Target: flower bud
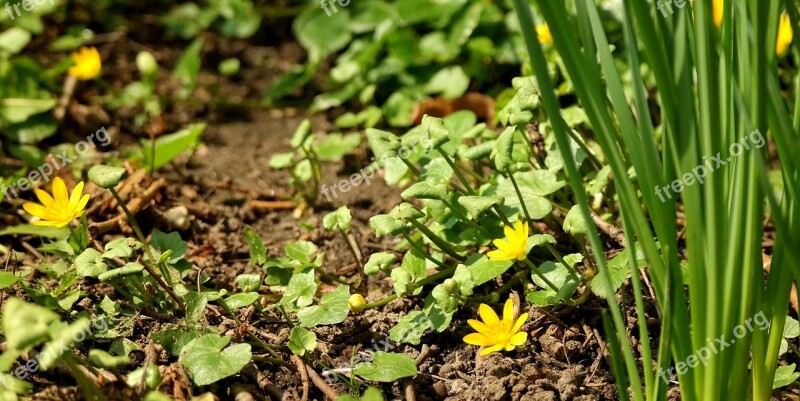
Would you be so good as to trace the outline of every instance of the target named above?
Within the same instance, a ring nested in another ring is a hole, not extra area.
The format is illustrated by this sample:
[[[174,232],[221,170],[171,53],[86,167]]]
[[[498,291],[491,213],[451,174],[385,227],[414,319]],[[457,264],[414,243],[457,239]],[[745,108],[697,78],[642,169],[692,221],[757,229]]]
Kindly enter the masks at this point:
[[[358,313],[362,312],[367,304],[366,299],[362,295],[358,294],[354,294],[349,297],[348,303],[348,307],[351,312]]]
[[[136,65],[141,74],[147,76],[154,74],[158,69],[158,64],[155,58],[151,53],[146,51],[142,51],[137,54],[136,59]]]

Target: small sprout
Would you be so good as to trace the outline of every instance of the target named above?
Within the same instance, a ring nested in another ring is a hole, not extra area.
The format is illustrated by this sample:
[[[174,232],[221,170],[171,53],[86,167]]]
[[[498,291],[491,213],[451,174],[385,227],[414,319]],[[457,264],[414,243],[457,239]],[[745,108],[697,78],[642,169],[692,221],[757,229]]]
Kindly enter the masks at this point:
[[[520,330],[521,327],[528,318],[528,314],[524,313],[515,320],[513,300],[508,299],[504,305],[502,321],[492,308],[485,304],[480,304],[479,309],[479,314],[482,321],[472,319],[468,320],[468,324],[477,332],[469,334],[463,338],[464,342],[471,345],[477,345],[485,348],[480,352],[480,356],[503,350],[510,351],[516,347],[524,344],[527,340],[528,333]]]
[[[348,303],[348,307],[351,312],[358,313],[362,312],[367,304],[366,299],[362,295],[358,294],[354,294],[349,297]]]
[[[124,168],[118,167],[114,167],[103,165],[98,165],[91,168],[88,173],[88,176],[91,182],[100,187],[106,189],[110,189],[117,186],[125,176],[127,172]]]

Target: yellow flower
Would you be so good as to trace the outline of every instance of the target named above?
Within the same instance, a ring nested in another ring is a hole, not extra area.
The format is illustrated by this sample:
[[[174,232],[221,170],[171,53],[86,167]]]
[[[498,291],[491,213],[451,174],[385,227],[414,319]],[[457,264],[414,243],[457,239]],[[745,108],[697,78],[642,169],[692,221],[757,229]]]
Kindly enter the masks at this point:
[[[723,17],[723,10],[724,0],[713,0],[712,6],[714,24],[719,28],[721,25]]]
[[[515,320],[513,314],[513,303],[510,298],[504,305],[502,321],[492,308],[485,304],[479,305],[479,314],[483,322],[472,319],[468,320],[468,324],[478,332],[466,335],[462,340],[467,344],[487,347],[481,351],[480,355],[485,355],[502,350],[507,351],[511,351],[517,346],[523,345],[527,340],[527,333],[519,330],[528,317],[528,313],[524,313]]]
[[[546,23],[542,24],[536,26],[536,30],[539,42],[543,44],[553,44],[553,39],[549,27]]]
[[[32,215],[41,219],[32,224],[42,226],[54,226],[60,228],[67,226],[73,220],[81,216],[90,197],[89,193],[82,196],[84,186],[84,182],[81,182],[76,185],[69,197],[67,188],[63,180],[57,177],[53,182],[53,196],[51,197],[47,192],[37,189],[35,193],[41,204],[31,203],[27,203],[23,204],[23,209]]]
[[[80,80],[92,80],[100,74],[102,65],[100,55],[98,51],[95,47],[82,47],[79,51],[71,54],[71,57],[75,64],[75,65],[69,68],[68,74]]]
[[[793,39],[793,31],[790,20],[789,16],[785,12],[780,16],[779,26],[776,49],[778,56],[782,56],[786,54]]]
[[[499,249],[486,253],[490,260],[494,261],[515,260],[524,260],[527,256],[528,225],[518,220],[513,228],[509,226],[504,226],[504,232],[506,236],[506,240],[498,239],[493,241],[493,244]]]

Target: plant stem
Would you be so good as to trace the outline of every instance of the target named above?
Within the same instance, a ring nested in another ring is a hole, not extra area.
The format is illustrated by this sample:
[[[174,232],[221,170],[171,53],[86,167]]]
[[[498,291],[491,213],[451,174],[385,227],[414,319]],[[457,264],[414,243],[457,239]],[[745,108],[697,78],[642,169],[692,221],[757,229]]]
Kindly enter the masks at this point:
[[[437,260],[427,253],[418,242],[412,239],[408,233],[402,231],[401,235],[409,242],[411,246],[423,255],[429,260],[438,266],[442,268],[447,268],[447,265],[441,261]]]
[[[413,219],[409,219],[409,222],[422,232],[433,242],[441,249],[449,255],[454,258],[460,261],[464,261],[466,258],[456,253],[452,246],[444,240],[439,237],[434,233],[425,225]]]
[[[536,266],[527,258],[525,258],[524,261],[533,272],[547,284],[550,288],[558,294],[559,290],[550,280],[546,278]]]
[[[516,193],[520,201],[521,206],[526,217],[529,222],[532,221],[523,197],[520,190],[515,178],[514,179],[513,173],[509,172],[507,172],[507,173],[512,183]]]
[[[109,188],[110,191],[126,215],[132,228],[140,241],[144,245],[145,251],[151,263],[156,263],[156,259],[154,257],[150,248],[150,245],[143,234],[134,216],[128,208],[126,204],[114,188]],[[155,272],[148,263],[143,263],[144,268],[157,283],[164,289],[178,306],[183,310],[185,307],[183,303],[169,286]]]
[[[454,273],[457,266],[452,266],[451,267],[426,277],[418,282],[412,283],[407,286],[407,292],[410,293],[416,289],[437,281]],[[368,309],[383,306],[398,298],[398,294],[394,294],[382,299],[365,305],[365,310]]]
[[[441,148],[437,148],[437,150],[443,158],[451,167],[458,178],[464,186],[467,192],[471,195],[475,195],[475,191],[473,189],[470,184],[463,175],[458,167],[450,157],[445,151],[441,150]]]

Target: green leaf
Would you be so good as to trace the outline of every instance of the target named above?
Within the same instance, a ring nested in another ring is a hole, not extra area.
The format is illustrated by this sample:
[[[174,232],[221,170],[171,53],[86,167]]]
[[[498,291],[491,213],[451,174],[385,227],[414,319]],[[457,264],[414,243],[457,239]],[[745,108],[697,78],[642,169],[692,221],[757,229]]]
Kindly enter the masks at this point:
[[[457,199],[458,203],[466,209],[472,219],[477,219],[482,214],[496,205],[498,206],[502,206],[504,202],[503,198],[496,196],[462,196]]]
[[[317,345],[317,337],[314,333],[302,327],[297,326],[293,328],[289,339],[288,346],[293,353],[300,356],[304,356],[306,352],[313,352]]]
[[[399,139],[394,134],[384,131],[372,128],[366,130],[368,142],[375,156],[376,160],[385,160],[391,157],[397,156],[397,152],[401,146]]]
[[[304,119],[299,125],[294,132],[291,141],[291,147],[296,149],[300,147],[305,143],[307,138],[313,133],[311,123],[309,119]]]
[[[495,147],[493,151],[494,160],[496,168],[501,172],[508,172],[513,162],[512,156],[514,137],[516,126],[510,126],[503,131],[498,138],[495,144]]]
[[[44,113],[34,115],[22,122],[6,125],[2,131],[2,135],[21,144],[35,144],[45,139],[50,137],[56,133],[58,126],[58,122],[52,114],[48,113]]]
[[[350,15],[349,10],[340,8],[329,16],[324,11],[315,7],[309,9],[295,18],[293,25],[293,33],[300,44],[308,51],[310,63],[316,63],[321,61],[328,55],[342,49],[351,41],[349,26]]]
[[[151,161],[151,153],[152,143],[149,139],[140,141],[142,152],[147,166],[152,166],[157,169],[162,167],[167,164],[185,151],[190,150],[197,146],[199,143],[200,136],[207,126],[204,124],[193,124],[188,127],[175,133],[164,135],[156,139],[155,144],[155,159]]]
[[[796,364],[790,364],[792,365],[780,366],[776,369],[772,388],[775,389],[786,386],[793,383],[800,377],[800,373],[795,372]]]
[[[49,327],[49,332],[51,339],[42,350],[42,354],[50,356],[50,358],[40,360],[40,365],[43,370],[47,370],[55,365],[64,353],[64,349],[68,349],[72,348],[79,338],[87,338],[86,334],[91,332],[92,322],[87,318],[81,318],[68,325],[65,323],[59,322],[55,323]]]
[[[407,225],[401,220],[386,214],[371,216],[369,223],[377,238],[381,238],[387,235],[398,235],[407,230]]]
[[[460,66],[453,66],[444,68],[438,72],[430,79],[425,87],[425,92],[429,94],[440,94],[443,98],[454,99],[463,96],[470,84],[470,79]]]
[[[207,295],[196,292],[190,292],[185,295],[186,311],[186,322],[191,324],[199,322],[203,318],[208,301]]]
[[[417,282],[427,277],[426,259],[415,249],[410,250],[412,251],[407,252],[400,267],[393,269],[391,273],[391,277],[394,282],[394,290],[398,296],[404,296],[408,291],[408,286],[413,283]],[[421,288],[417,288],[414,292],[415,295],[421,291]]]
[[[240,293],[232,295],[228,297],[223,301],[229,309],[234,310],[251,305],[259,299],[259,294],[254,292],[249,292],[247,293]]]
[[[188,98],[196,87],[201,67],[201,59],[200,55],[203,47],[204,42],[202,38],[198,37],[188,46],[177,62],[175,67],[172,73],[173,77],[180,81],[182,85],[179,96],[184,99]]]
[[[284,306],[289,312],[296,311],[313,303],[313,299],[318,287],[315,278],[313,269],[308,269],[308,271],[296,273],[290,279],[283,296],[279,303]]]
[[[74,263],[78,274],[83,277],[92,277],[96,278],[108,270],[108,266],[104,261],[103,255],[98,251],[92,248],[88,248],[80,255],[76,258]]]
[[[55,313],[46,308],[31,304],[17,298],[10,298],[5,302],[2,310],[3,314],[2,325],[6,343],[10,351],[24,352],[46,340],[48,337],[48,328],[50,324],[59,320],[59,316]]]
[[[552,210],[552,205],[550,201],[539,195],[535,189],[518,183],[520,192],[524,201],[531,218],[535,220],[541,219],[550,214]],[[510,179],[506,179],[497,186],[495,195],[505,198],[504,208],[509,219],[513,220],[513,216],[519,213],[523,213],[520,199]]]
[[[433,330],[430,320],[425,313],[418,311],[412,311],[405,316],[399,319],[397,323],[389,332],[389,336],[391,340],[397,343],[406,343],[414,345],[419,345],[423,336]]]
[[[96,165],[91,168],[88,173],[88,176],[91,182],[102,188],[108,189],[116,187],[127,174],[127,169],[120,167],[115,167],[103,165]]]
[[[216,334],[216,329],[209,327],[199,327],[192,329],[184,328],[168,324],[165,328],[151,335],[151,339],[165,348],[173,356],[179,356],[184,346],[190,342],[206,334]]]
[[[421,181],[411,186],[401,193],[402,199],[409,200],[410,198],[439,200],[448,201],[450,198],[451,194],[448,188],[445,184],[440,184],[432,185],[425,181]]]
[[[5,289],[10,287],[17,283],[20,280],[14,274],[10,272],[0,271],[0,289]]]
[[[142,264],[135,262],[130,262],[119,268],[113,269],[100,274],[97,276],[98,280],[102,282],[107,282],[124,277],[133,275],[137,275],[144,271],[144,267]]]
[[[267,251],[260,236],[249,226],[245,226],[244,233],[246,242],[248,244],[251,261],[254,265],[263,265],[267,259]]]
[[[323,225],[326,229],[330,231],[341,230],[347,232],[350,228],[352,217],[349,208],[346,206],[342,206],[335,211],[328,214],[324,216],[323,221]]]
[[[277,153],[272,155],[269,162],[270,168],[276,170],[280,170],[285,169],[291,166],[294,162],[294,152],[286,152],[284,153]]]
[[[121,338],[114,341],[111,345],[109,349],[109,354],[117,356],[128,356],[131,352],[136,351],[141,351],[142,349],[139,345],[129,339],[125,338]]]
[[[311,263],[312,259],[312,255],[316,253],[318,250],[317,246],[311,242],[307,241],[296,241],[286,245],[284,249],[286,254],[291,258],[299,261],[303,263]]]
[[[318,304],[303,309],[297,312],[298,318],[302,327],[309,327],[321,325],[334,324],[342,322],[348,316],[348,302],[350,295],[349,287],[341,285],[335,290],[324,295],[320,299]]]
[[[179,363],[187,368],[190,377],[197,387],[210,384],[237,373],[249,363],[252,357],[250,344],[236,344],[226,348],[231,339],[230,337],[213,334],[207,334],[189,342],[182,350],[179,359]]]
[[[548,234],[534,234],[528,238],[527,242],[526,249],[528,253],[535,247],[544,245],[545,244],[549,244],[553,245],[556,244],[556,239],[552,235]]]
[[[369,261],[365,264],[364,268],[365,274],[370,275],[376,274],[380,271],[388,272],[394,262],[396,261],[397,257],[393,254],[385,252],[379,252],[371,255]]]
[[[187,244],[177,232],[165,233],[155,229],[152,234],[151,247],[156,249],[163,255],[168,251],[172,251],[167,260],[168,264],[175,264],[183,258],[186,252]]]
[[[0,231],[0,236],[11,235],[31,235],[58,240],[64,240],[68,238],[70,234],[70,230],[67,228],[48,227],[24,224],[6,228]]]
[[[18,53],[27,46],[32,37],[31,33],[24,29],[17,27],[11,27],[0,34],[0,55],[10,56]]]
[[[129,365],[131,363],[131,359],[126,355],[118,356],[114,356],[104,351],[97,349],[90,350],[88,355],[89,359],[95,366],[106,369],[114,369],[120,367]]]
[[[332,162],[341,160],[345,155],[349,154],[361,144],[361,136],[358,134],[353,134],[343,135],[339,133],[331,133],[318,143],[315,150],[319,160],[324,161]]]
[[[403,202],[394,207],[389,213],[389,215],[397,219],[406,220],[416,220],[425,217],[425,214],[413,205],[407,202]]]
[[[133,255],[133,251],[141,248],[142,244],[138,241],[132,238],[118,238],[120,239],[113,240],[107,243],[104,248],[103,258],[110,259],[117,257],[127,259]]]
[[[476,286],[483,284],[503,274],[513,265],[514,261],[492,261],[482,254],[476,254],[469,258],[465,263]]]
[[[364,362],[357,364],[353,370],[353,373],[367,380],[382,382],[393,382],[405,377],[412,377],[416,375],[418,371],[414,360],[402,354],[390,353],[379,351],[374,353],[372,362]]]
[[[800,336],[800,323],[796,320],[790,316],[786,316],[783,334],[783,338],[795,338]]]
[[[238,287],[244,292],[257,292],[261,285],[261,275],[257,274],[241,274],[237,276],[235,281]]]
[[[548,261],[539,266],[539,270],[558,290],[558,292],[553,291],[536,273],[532,273],[532,281],[544,290],[529,294],[528,299],[540,306],[544,306],[553,305],[570,298],[581,282],[581,278],[572,272],[566,267],[560,263],[556,263]],[[582,259],[582,255],[578,254],[573,254],[565,256],[565,260],[572,268]]]
[[[586,237],[589,232],[589,226],[583,217],[578,206],[577,205],[572,207],[566,216],[563,223],[563,227],[566,232],[576,237]]]

